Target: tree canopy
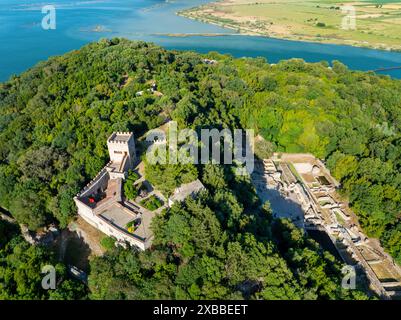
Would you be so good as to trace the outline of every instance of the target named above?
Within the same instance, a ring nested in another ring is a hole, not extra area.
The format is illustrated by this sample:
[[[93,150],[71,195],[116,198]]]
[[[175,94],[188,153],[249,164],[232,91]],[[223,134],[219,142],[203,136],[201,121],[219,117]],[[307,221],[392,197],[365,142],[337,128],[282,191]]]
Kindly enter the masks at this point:
[[[152,44],[121,39],[103,40],[41,63],[0,85],[0,206],[7,208],[17,220],[33,230],[55,221],[65,228],[76,212],[72,197],[108,162],[106,140],[113,131],[133,131],[137,137],[173,118],[181,127],[202,128],[252,128],[268,141],[268,151],[310,152],[325,160],[332,173],[341,183],[343,196],[347,198],[368,234],[379,237],[386,250],[400,263],[401,259],[400,227],[401,187],[401,82],[386,76],[350,71],[340,62],[333,62],[331,69],[326,62],[310,64],[296,58],[271,65],[263,58],[236,58],[215,53],[203,55],[192,52],[168,51]],[[93,262],[90,288],[94,297],[214,297],[255,297],[322,298],[347,297],[333,284],[338,270],[331,258],[319,253],[316,246],[286,223],[276,226],[260,210],[256,195],[245,178],[235,177],[226,167],[183,165],[149,167],[146,174],[155,186],[168,193],[180,184],[199,176],[209,191],[209,195],[197,201],[189,201],[157,218],[155,224],[156,235],[155,250],[138,254],[122,250],[112,251]],[[281,240],[273,230],[285,230],[292,237]],[[155,82],[160,95],[147,91],[150,82]],[[204,57],[217,60],[216,64],[204,64]],[[305,267],[316,268],[317,279]],[[35,289],[29,289],[26,296],[35,296]],[[262,269],[262,265],[272,272],[269,276]],[[125,263],[114,263],[118,258]],[[9,247],[7,256],[14,251]]]

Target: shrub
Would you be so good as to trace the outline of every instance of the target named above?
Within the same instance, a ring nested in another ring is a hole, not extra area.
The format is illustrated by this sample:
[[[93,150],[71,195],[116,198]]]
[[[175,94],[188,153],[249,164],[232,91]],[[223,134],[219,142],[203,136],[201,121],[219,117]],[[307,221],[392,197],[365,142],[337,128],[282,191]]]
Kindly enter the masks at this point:
[[[126,180],[124,183],[124,194],[127,199],[134,199],[137,197],[138,193],[138,191],[134,185],[134,183],[139,177],[139,175],[135,172],[131,170],[129,170],[127,179]]]
[[[153,195],[152,196],[141,202],[142,206],[143,206],[148,209],[148,210],[153,211],[159,208],[163,205],[163,203],[160,199]]]
[[[115,239],[111,237],[107,236],[107,237],[102,238],[101,243],[102,246],[107,250],[112,250],[115,246]]]

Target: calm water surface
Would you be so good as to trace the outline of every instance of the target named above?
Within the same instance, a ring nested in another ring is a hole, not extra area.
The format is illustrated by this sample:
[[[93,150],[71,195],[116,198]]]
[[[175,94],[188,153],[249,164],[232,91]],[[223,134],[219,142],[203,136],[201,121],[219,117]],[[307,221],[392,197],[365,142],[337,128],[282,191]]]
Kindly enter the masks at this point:
[[[19,73],[52,55],[59,55],[101,38],[118,36],[141,40],[151,41],[170,49],[193,50],[200,52],[218,51],[238,57],[247,56],[263,56],[273,63],[283,59],[298,57],[310,62],[340,60],[352,69],[363,70],[371,70],[384,67],[401,66],[401,53],[396,53],[342,46],[280,40],[263,37],[240,36],[230,30],[180,17],[174,13],[179,10],[208,2],[210,0],[180,0],[168,2],[161,0],[62,0],[45,2],[41,0],[2,0],[0,4],[0,82],[8,79],[10,75]],[[57,29],[45,31],[41,27],[42,14],[41,9],[44,4],[55,4],[57,11]],[[207,36],[171,37],[164,35],[170,33],[187,33],[194,34],[211,33],[226,34],[223,36]],[[401,78],[401,69],[385,72],[394,77]],[[95,28],[102,30],[102,32],[94,32]]]

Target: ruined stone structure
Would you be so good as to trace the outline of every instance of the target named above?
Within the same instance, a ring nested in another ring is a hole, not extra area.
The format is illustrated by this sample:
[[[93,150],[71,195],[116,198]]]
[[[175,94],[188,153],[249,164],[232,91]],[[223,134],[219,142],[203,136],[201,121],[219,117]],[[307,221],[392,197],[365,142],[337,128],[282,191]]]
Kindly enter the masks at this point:
[[[367,237],[359,227],[357,218],[350,208],[339,198],[336,190],[340,185],[332,176],[322,161],[309,154],[301,154],[275,153],[271,159],[263,159],[262,167],[256,170],[253,176],[253,181],[260,197],[266,198],[266,193],[272,193],[271,189],[276,190],[286,199],[299,205],[304,213],[303,218],[303,229],[308,230],[319,230],[327,234],[341,257],[347,264],[363,270],[370,282],[371,288],[380,296],[386,299],[401,296],[401,269],[381,247],[379,242]],[[290,218],[297,226],[301,225],[294,214],[289,216],[275,214],[272,216]]]

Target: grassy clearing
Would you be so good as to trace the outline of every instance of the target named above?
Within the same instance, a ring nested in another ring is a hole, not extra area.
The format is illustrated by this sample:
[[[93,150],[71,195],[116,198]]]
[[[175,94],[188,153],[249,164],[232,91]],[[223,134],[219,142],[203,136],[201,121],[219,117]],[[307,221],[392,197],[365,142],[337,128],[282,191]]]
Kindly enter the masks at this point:
[[[288,167],[290,168],[291,173],[295,176],[299,183],[301,183],[303,186],[303,181],[302,177],[301,177],[292,163],[288,163]]]
[[[336,212],[335,213],[336,218],[340,225],[345,225],[345,221],[341,216],[341,215]]]
[[[183,11],[179,14],[192,18],[234,29],[243,33],[255,35],[264,35],[272,37],[311,41],[345,44],[391,50],[401,50],[401,1],[379,0],[352,2],[341,2],[329,0],[305,0],[301,1],[287,0],[224,0],[222,1]],[[356,16],[356,30],[344,30],[341,25],[345,15],[341,6],[354,5]]]

